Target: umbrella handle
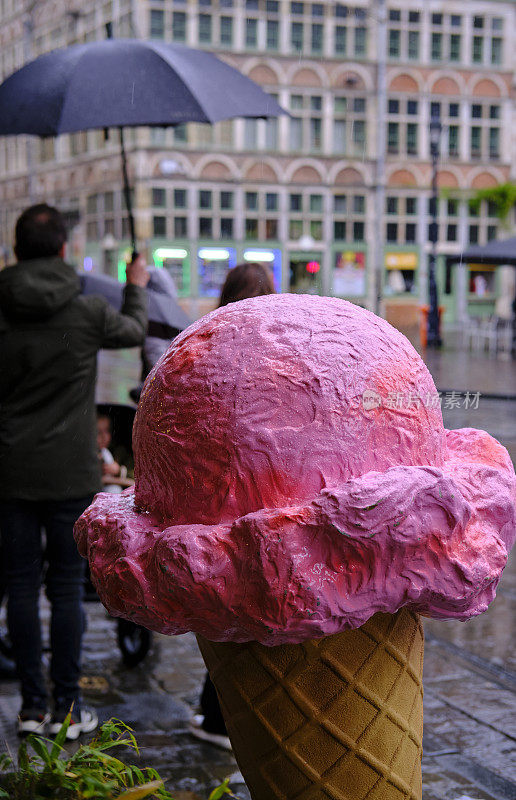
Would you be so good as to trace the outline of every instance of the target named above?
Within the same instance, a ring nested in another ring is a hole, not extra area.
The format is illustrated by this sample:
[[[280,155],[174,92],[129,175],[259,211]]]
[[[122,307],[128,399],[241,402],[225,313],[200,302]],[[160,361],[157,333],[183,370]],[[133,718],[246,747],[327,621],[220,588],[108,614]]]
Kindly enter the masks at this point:
[[[136,258],[138,254],[136,247],[136,241],[134,215],[133,216],[131,193],[128,174],[127,163],[127,158],[124,139],[124,132],[122,127],[119,128],[121,150],[122,168],[124,185],[123,189],[128,216],[131,240],[132,252],[132,261]]]

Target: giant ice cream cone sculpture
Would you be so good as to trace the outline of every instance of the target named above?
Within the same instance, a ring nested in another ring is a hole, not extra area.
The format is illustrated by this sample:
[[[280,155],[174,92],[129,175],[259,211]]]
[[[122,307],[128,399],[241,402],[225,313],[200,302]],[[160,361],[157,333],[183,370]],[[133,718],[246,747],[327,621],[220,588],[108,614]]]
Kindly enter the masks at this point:
[[[343,300],[305,296],[271,295],[229,305],[200,320],[178,337],[146,381],[134,428],[135,488],[118,495],[99,494],[75,528],[81,552],[89,558],[93,580],[108,611],[167,634],[195,631],[220,695],[235,753],[255,800],[315,798],[387,800],[420,798],[422,633],[417,615],[465,619],[488,608],[514,539],[516,480],[506,449],[484,432],[471,429],[445,432],[435,386],[424,364],[407,340],[386,322]]]

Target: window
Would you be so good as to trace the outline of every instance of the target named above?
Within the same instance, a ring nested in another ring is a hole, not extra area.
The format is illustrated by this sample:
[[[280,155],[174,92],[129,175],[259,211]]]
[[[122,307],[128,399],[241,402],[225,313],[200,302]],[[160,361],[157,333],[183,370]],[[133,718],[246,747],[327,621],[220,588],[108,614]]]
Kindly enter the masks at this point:
[[[386,214],[398,214],[398,197],[386,197]]]
[[[323,213],[323,196],[319,194],[310,195],[310,212],[315,213]]]
[[[365,196],[361,195],[355,195],[353,198],[353,212],[356,214],[365,214]]]
[[[451,157],[459,157],[459,125],[448,125],[448,155]]]
[[[456,223],[451,223],[447,225],[446,232],[446,238],[448,242],[453,242],[457,241],[457,237],[458,227]]]
[[[459,117],[459,104],[457,103],[450,103],[449,106],[449,117],[455,118]]]
[[[502,39],[498,37],[493,37],[491,41],[491,64],[497,65],[502,63]]]
[[[258,192],[245,192],[245,206],[247,210],[258,210]]]
[[[409,31],[408,36],[408,58],[411,60],[419,60],[419,40],[420,36],[418,31]]]
[[[290,194],[289,199],[289,205],[290,211],[302,211],[302,194]]]
[[[338,24],[335,28],[335,35],[334,50],[336,55],[345,55],[346,53],[347,27]]]
[[[275,193],[266,193],[266,202],[265,206],[267,211],[278,211],[278,195]]]
[[[212,19],[211,15],[205,14],[199,14],[198,25],[198,36],[199,42],[204,43],[211,43],[212,39]]]
[[[453,13],[450,17],[450,25],[453,27],[461,27],[462,23],[462,17],[459,15],[453,15]]]
[[[483,63],[483,46],[484,40],[482,36],[473,36],[473,42],[472,59],[474,63]]]
[[[481,127],[475,126],[471,128],[470,137],[470,142],[471,158],[480,158],[482,154],[481,151]]]
[[[179,143],[186,143],[188,138],[188,129],[186,124],[177,124],[172,130],[173,132],[174,142]]]
[[[450,37],[450,61],[454,61],[456,62],[460,61],[461,53],[461,36],[457,34],[451,34]]]
[[[233,192],[227,191],[220,191],[220,210],[229,210],[233,209]]]
[[[418,201],[417,197],[406,197],[406,215],[417,215],[417,207]]]
[[[344,97],[334,97],[333,145],[333,153],[351,153],[357,155],[363,155],[367,145],[367,136],[365,116],[366,112],[366,99],[362,97],[354,97],[352,101]]]
[[[212,192],[208,190],[200,190],[199,193],[199,207],[202,209],[212,209]]]
[[[289,240],[296,240],[300,238],[303,234],[303,221],[296,219],[291,219],[289,222]]]
[[[177,41],[182,42],[186,41],[186,12],[173,12],[172,17],[172,37],[173,41]]]
[[[334,240],[346,241],[346,221],[334,221]]]
[[[299,52],[303,50],[304,41],[303,32],[303,23],[293,22],[291,25],[291,47],[293,51]]]
[[[418,113],[418,101],[414,100],[408,100],[407,103],[407,114],[412,115],[417,115]]]
[[[405,243],[412,243],[416,241],[417,228],[416,224],[412,223],[406,223],[405,228]]]
[[[279,49],[279,22],[275,20],[267,20],[266,33],[266,46],[268,50],[273,50],[275,51]]]
[[[150,14],[150,34],[151,38],[157,38],[161,39],[164,38],[164,12],[161,10],[151,9]]]
[[[212,238],[212,230],[213,228],[212,219],[208,217],[199,217],[199,236],[202,238]]]
[[[270,239],[277,240],[278,238],[278,219],[266,219],[265,224],[265,236],[266,240],[272,240]]]
[[[177,238],[187,238],[187,217],[174,217],[174,236]]]
[[[166,207],[166,190],[162,188],[152,188],[152,205],[155,207]]]
[[[492,159],[499,159],[500,155],[500,128],[489,128],[489,157]]]
[[[323,24],[312,24],[311,29],[311,49],[312,53],[321,53],[323,49]]]
[[[388,153],[393,154],[397,154],[399,151],[399,123],[388,122],[388,134],[387,138],[388,140],[387,145]]]
[[[275,118],[271,118],[265,121],[265,148],[268,150],[278,150],[278,120]]]
[[[484,27],[484,18],[480,16],[474,16],[473,21],[473,27],[477,29],[483,29]]]
[[[154,237],[165,237],[167,232],[166,229],[166,216],[153,216],[153,233]]]
[[[363,241],[365,234],[365,226],[364,222],[353,222],[353,237],[354,241]]]
[[[388,113],[391,114],[398,114],[399,112],[399,100],[392,99],[388,99]]]
[[[258,43],[258,20],[254,18],[246,19],[245,38],[246,47],[251,48],[256,48]]]
[[[408,155],[417,155],[418,151],[418,125],[415,123],[408,123],[406,127],[406,151]]]
[[[245,223],[245,240],[254,240],[258,238],[258,220],[254,218],[246,218]]]
[[[225,45],[232,45],[233,41],[233,21],[232,17],[224,16],[220,16],[220,44]]]
[[[358,57],[367,55],[367,29],[364,27],[355,27],[354,48],[354,54]]]
[[[431,36],[431,57],[432,61],[438,61],[442,60],[442,34],[433,32]]]
[[[388,54],[390,58],[399,58],[401,54],[401,30],[392,30],[392,28],[389,32],[388,43]]]
[[[443,19],[443,15],[440,13],[433,13],[431,17],[432,26],[433,25],[439,26],[442,25]]]
[[[176,208],[186,208],[186,200],[187,198],[185,189],[174,189],[174,204]]]
[[[416,11],[409,11],[408,18],[409,23],[415,24],[419,23],[420,19],[420,12]]]
[[[258,129],[257,124],[257,120],[245,118],[244,123],[244,145],[246,149],[257,149],[257,133]]]
[[[397,21],[397,22],[401,21],[401,11],[399,10],[392,9],[390,10],[389,11],[389,20],[392,21]]]
[[[221,218],[220,223],[220,234],[222,239],[229,239],[233,238],[233,219],[229,218]]]
[[[389,242],[398,242],[398,223],[387,223],[386,228],[386,240]]]
[[[334,212],[344,214],[346,213],[347,205],[347,199],[346,195],[334,195]]]

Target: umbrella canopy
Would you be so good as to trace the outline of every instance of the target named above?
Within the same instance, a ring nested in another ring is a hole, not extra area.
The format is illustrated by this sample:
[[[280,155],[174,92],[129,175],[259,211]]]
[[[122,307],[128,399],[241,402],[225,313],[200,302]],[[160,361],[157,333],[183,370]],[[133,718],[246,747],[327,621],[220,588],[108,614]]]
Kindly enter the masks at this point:
[[[458,257],[454,257],[453,261],[460,261],[472,263],[480,263],[502,265],[516,265],[516,236],[511,238],[499,241],[495,240],[491,241],[484,245],[471,246]]]
[[[110,39],[75,45],[39,56],[6,79],[0,87],[0,135],[29,134],[49,136],[89,129],[146,125],[165,126],[189,122],[214,122],[238,116],[256,118],[281,115],[285,111],[254,82],[210,53],[193,49],[180,45],[134,39]]]
[[[136,241],[123,136],[124,126],[171,126],[188,122],[215,122],[236,117],[265,118],[287,113],[254,82],[210,53],[193,49],[180,45],[134,39],[108,39],[55,50],[40,56],[11,75],[0,86],[0,135],[32,134],[44,137],[97,128],[119,127],[120,132],[124,189],[134,256],[136,252]]]
[[[190,325],[190,320],[177,302],[175,288],[172,279],[165,270],[150,269],[151,278],[147,287],[147,291],[149,302],[149,333],[164,338],[171,338]],[[114,278],[101,274],[83,274],[81,278],[82,293],[88,295],[101,295],[106,298],[109,303],[119,311],[122,306],[124,285]]]

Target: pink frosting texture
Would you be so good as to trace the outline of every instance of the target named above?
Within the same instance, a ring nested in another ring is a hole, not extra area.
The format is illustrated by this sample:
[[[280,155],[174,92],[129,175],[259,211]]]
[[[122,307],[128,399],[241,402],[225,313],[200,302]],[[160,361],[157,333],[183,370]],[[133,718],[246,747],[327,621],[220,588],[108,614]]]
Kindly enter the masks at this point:
[[[136,486],[120,495],[100,494],[75,525],[80,552],[89,559],[93,580],[108,611],[170,635],[192,630],[216,641],[256,641],[272,645],[318,637],[360,626],[377,611],[392,612],[406,605],[432,617],[465,619],[485,610],[492,599],[516,532],[516,479],[507,451],[487,433],[472,429],[445,431],[433,381],[421,358],[403,335],[377,316],[343,300],[302,295],[272,295],[234,303],[205,316],[177,338],[146,381],[133,432]]]

